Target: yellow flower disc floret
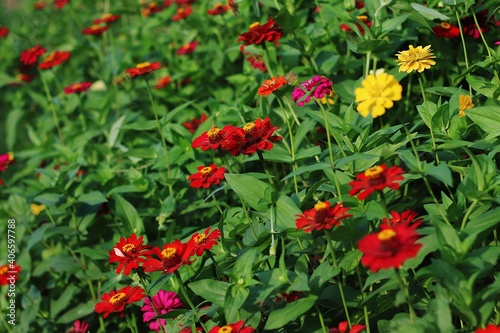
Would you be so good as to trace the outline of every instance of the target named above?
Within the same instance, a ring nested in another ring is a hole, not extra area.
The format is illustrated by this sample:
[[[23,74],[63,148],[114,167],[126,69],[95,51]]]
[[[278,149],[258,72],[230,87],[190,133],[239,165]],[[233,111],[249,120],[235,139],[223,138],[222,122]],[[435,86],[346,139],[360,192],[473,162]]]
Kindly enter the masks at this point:
[[[377,238],[381,241],[387,241],[395,237],[396,236],[396,232],[394,230],[390,229],[385,229],[378,233]]]
[[[382,167],[380,166],[373,166],[375,167],[368,168],[364,173],[364,174],[366,177],[371,179],[378,178],[383,171],[384,171]]]
[[[120,304],[125,302],[126,294],[124,293],[117,293],[110,298],[109,302],[115,306],[119,305]]]
[[[437,63],[431,59],[436,58],[430,49],[431,45],[425,47],[419,46],[415,48],[410,44],[409,50],[401,51],[397,54],[400,72],[405,72],[410,73],[415,70],[420,73],[429,68]]]
[[[401,100],[402,96],[402,87],[395,78],[394,76],[386,73],[382,73],[378,75],[369,74],[362,82],[362,87],[356,88],[355,93],[357,103],[358,101],[357,111],[365,118],[371,114],[373,118],[383,115],[387,109],[393,107],[394,103],[392,102]]]

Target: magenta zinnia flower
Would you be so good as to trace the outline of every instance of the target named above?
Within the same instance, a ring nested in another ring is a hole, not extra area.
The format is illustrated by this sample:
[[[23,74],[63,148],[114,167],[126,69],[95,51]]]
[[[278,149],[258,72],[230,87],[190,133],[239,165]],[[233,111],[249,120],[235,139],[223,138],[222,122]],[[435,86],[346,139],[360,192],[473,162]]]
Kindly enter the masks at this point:
[[[162,315],[173,310],[177,308],[184,307],[182,303],[175,292],[169,291],[159,290],[157,294],[152,297],[154,308],[155,306],[158,315]],[[155,319],[156,315],[152,305],[150,299],[146,298],[144,301],[144,306],[140,309],[144,312],[143,315],[143,322],[149,322],[149,329],[156,331],[160,331],[159,321]],[[166,323],[165,319],[160,319],[161,324],[163,327]]]
[[[302,106],[306,103],[310,101],[311,97],[312,96],[318,99],[322,98],[329,95],[333,88],[332,83],[329,79],[323,76],[315,76],[312,78],[302,83],[301,82],[301,87],[296,87],[292,93],[292,99],[298,106]],[[306,91],[311,92],[307,97],[303,98],[306,94]]]

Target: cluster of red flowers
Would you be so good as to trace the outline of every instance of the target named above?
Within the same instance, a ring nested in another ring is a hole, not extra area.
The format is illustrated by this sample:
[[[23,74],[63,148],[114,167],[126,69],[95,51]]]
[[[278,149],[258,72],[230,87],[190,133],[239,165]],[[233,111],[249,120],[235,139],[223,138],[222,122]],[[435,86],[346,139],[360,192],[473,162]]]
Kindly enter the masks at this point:
[[[2,38],[8,35],[9,31],[10,30],[6,27],[2,26],[1,28],[0,26],[0,38]]]
[[[14,163],[14,155],[12,152],[8,152],[10,153],[0,154],[0,171],[4,171],[7,167],[10,164]]]

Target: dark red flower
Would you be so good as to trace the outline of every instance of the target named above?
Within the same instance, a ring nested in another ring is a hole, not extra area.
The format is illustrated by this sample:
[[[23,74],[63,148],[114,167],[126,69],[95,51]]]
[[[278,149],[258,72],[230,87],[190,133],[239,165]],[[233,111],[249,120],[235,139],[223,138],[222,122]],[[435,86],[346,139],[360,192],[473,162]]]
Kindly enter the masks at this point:
[[[7,27],[3,26],[1,27],[0,28],[0,38],[2,38],[8,35],[9,31],[9,29]]]
[[[190,186],[194,188],[198,188],[202,187],[207,188],[212,184],[216,185],[220,183],[220,181],[224,179],[224,174],[227,170],[223,167],[218,168],[215,164],[210,164],[212,165],[206,167],[202,166],[197,167],[198,172],[189,176],[187,179],[191,181]]]
[[[349,325],[347,321],[344,321],[339,323],[338,328],[331,328],[329,329],[329,333],[358,333],[364,330],[367,326],[359,324],[355,324],[349,329]]]
[[[188,6],[186,7],[181,7],[177,8],[176,14],[172,17],[172,20],[175,21],[182,20],[186,18],[190,15],[192,14],[192,7]]]
[[[289,303],[297,300],[300,299],[303,294],[302,292],[297,291],[293,291],[290,293],[280,292],[279,295],[276,296],[275,301],[277,303],[281,301],[281,300],[285,300],[286,303]]]
[[[227,12],[231,8],[227,5],[223,5],[223,4],[219,2],[220,3],[216,3],[212,9],[207,10],[207,14],[210,15],[221,15]]]
[[[108,13],[107,14],[103,14],[99,19],[96,19],[92,22],[95,24],[99,24],[104,23],[109,24],[121,18],[121,15],[116,15]]]
[[[66,332],[68,333],[86,333],[88,332],[89,324],[84,321],[77,320],[74,322],[74,326],[71,329]]]
[[[124,315],[120,312],[123,312],[126,305],[142,300],[146,296],[142,288],[137,286],[128,286],[119,290],[104,294],[102,297],[102,302],[96,304],[94,310],[97,313],[104,313],[103,316],[105,319],[110,314],[114,312],[119,312],[122,317]]]
[[[313,230],[331,230],[334,226],[338,226],[341,222],[342,219],[353,216],[345,213],[350,209],[348,207],[344,207],[342,203],[339,203],[333,207],[330,207],[330,202],[318,202],[313,208],[306,211],[302,214],[296,216],[296,229],[304,229],[305,232],[310,232]]]
[[[161,89],[168,85],[172,82],[171,77],[167,75],[168,76],[163,77],[158,79],[156,85],[155,84],[155,89]]]
[[[405,224],[409,226],[414,226],[415,229],[422,224],[423,218],[417,218],[418,214],[411,210],[406,210],[400,214],[395,211],[391,211],[390,215],[391,215],[390,219],[388,224],[387,218],[383,217],[381,228],[387,227],[391,227],[395,226],[399,224]]]
[[[459,36],[460,34],[460,29],[457,27],[446,22],[441,22],[440,25],[433,27],[432,29],[436,35],[436,36],[440,37],[449,38],[455,38]]]
[[[79,83],[76,83],[64,88],[64,93],[66,94],[79,93],[88,91],[88,90],[92,84],[91,82],[83,82]]]
[[[38,65],[39,69],[48,69],[56,66],[61,64],[69,59],[71,55],[71,53],[66,51],[54,51],[43,59],[43,61]]]
[[[398,224],[397,226],[382,229],[380,232],[367,235],[358,241],[358,248],[363,254],[361,261],[363,265],[369,268],[372,272],[376,272],[381,269],[394,268],[398,268],[408,259],[415,257],[423,244],[416,243],[419,237],[414,228],[404,224]]]
[[[35,2],[33,6],[34,10],[40,10],[46,8],[48,5],[49,4],[43,1],[38,1],[36,2]]]
[[[474,331],[474,333],[500,333],[500,325],[496,326],[498,325],[493,324],[489,324],[484,328],[479,328]]]
[[[368,17],[363,15],[361,16],[357,16],[356,18],[362,22],[370,29],[373,23],[370,21],[368,21]],[[350,26],[346,24],[341,24],[340,29],[341,30],[346,32],[350,32],[351,30]],[[364,35],[365,31],[364,27],[358,22],[356,22],[356,26],[362,35]]]
[[[18,274],[21,273],[21,267],[19,266],[14,263],[10,264],[8,264],[1,266],[0,267],[0,286],[9,284],[14,283],[18,280]]]
[[[54,2],[53,2],[56,9],[59,10],[61,9],[69,3],[69,0],[54,0]]]
[[[91,26],[82,30],[83,34],[88,35],[100,35],[104,33],[105,31],[109,29],[109,26],[105,24],[95,24]]]
[[[182,45],[177,51],[176,54],[179,55],[185,55],[193,53],[196,50],[197,46],[200,43],[197,41],[193,41],[193,42]]]
[[[366,198],[375,191],[382,191],[386,186],[394,190],[399,189],[399,183],[396,182],[405,179],[402,175],[404,172],[402,168],[396,166],[392,166],[388,170],[386,164],[382,164],[382,165],[369,168],[363,173],[356,175],[357,180],[352,180],[349,184],[352,188],[349,192],[349,196],[354,196],[359,193],[358,199],[362,200]]]
[[[21,82],[28,83],[30,83],[34,78],[34,76],[33,75],[29,75],[22,73],[18,73],[15,78],[16,78],[17,81],[16,81],[9,83],[9,85],[14,86],[20,86],[22,85]]]
[[[364,1],[360,0],[355,0],[355,6],[357,9],[361,9],[365,7]]]
[[[153,13],[161,12],[163,9],[164,8],[160,6],[155,2],[151,2],[146,5],[146,6],[147,7],[142,9],[142,14],[147,17],[151,15]]]
[[[227,4],[233,12],[235,16],[238,15],[238,5],[233,1],[235,0],[228,0],[227,3]]]
[[[162,67],[159,62],[150,63],[148,62],[144,62],[137,65],[133,68],[127,69],[126,72],[127,73],[132,77],[149,73]]]
[[[261,26],[259,22],[253,23],[250,27],[248,32],[241,34],[237,41],[240,42],[245,42],[240,48],[241,51],[243,51],[245,46],[252,45],[257,45],[261,44],[265,42],[275,42],[276,45],[283,34],[279,25],[275,25],[275,21],[271,18],[269,18],[268,22]]]
[[[192,145],[193,148],[200,148],[204,151],[211,149],[215,150],[222,146],[237,128],[238,127],[227,125],[222,130],[217,127],[214,127],[207,131],[203,133],[198,137],[193,140]]]
[[[193,134],[197,130],[201,123],[202,123],[208,119],[207,115],[206,114],[202,114],[199,119],[195,118],[193,118],[188,122],[183,123],[183,126],[188,129],[189,132]]]
[[[46,49],[42,47],[41,48],[39,44],[34,47],[21,52],[21,54],[20,61],[26,65],[31,65],[37,62],[38,58],[46,52]]]
[[[191,256],[191,252],[188,248],[186,243],[182,243],[179,239],[169,244],[165,244],[162,251],[159,247],[153,247],[153,252],[159,259],[150,258],[142,264],[145,272],[149,272],[162,271],[163,274],[167,273],[171,274],[185,264],[190,264],[189,257]]]
[[[476,39],[480,38],[480,33],[478,28],[474,20],[473,16],[469,16],[461,19],[462,30],[465,35],[468,35]],[[494,16],[491,16],[488,20],[488,11],[489,10],[485,9],[476,14],[476,18],[478,22],[479,26],[481,32],[484,33],[488,31],[488,25],[492,25]]]
[[[251,155],[258,150],[269,150],[273,147],[273,143],[282,139],[282,137],[277,135],[273,135],[275,131],[279,129],[279,127],[274,127],[270,122],[270,118],[266,118],[262,121],[259,117],[255,122],[246,124],[243,128],[236,128],[222,147],[225,150],[229,151],[231,155],[238,156],[241,154],[247,155]]]
[[[258,69],[263,72],[266,72],[267,70],[267,69],[263,60],[261,56],[257,54],[253,54],[255,55],[250,55],[247,59],[251,64],[254,69]],[[250,53],[245,53],[248,54]]]
[[[245,322],[243,321],[245,320],[241,320],[235,323],[220,327],[221,326],[216,326],[209,331],[209,333],[253,333],[256,331],[250,326],[244,327]]]
[[[109,263],[115,262],[119,263],[116,269],[116,274],[119,274],[123,269],[125,276],[129,275],[132,269],[136,269],[139,267],[139,263],[144,263],[151,257],[152,253],[151,247],[147,245],[143,245],[143,236],[137,237],[134,233],[128,238],[122,237],[109,253],[110,256]]]
[[[0,155],[0,171],[4,171],[7,167],[10,164],[14,163],[14,154],[11,152],[7,152],[9,153],[1,154]]]
[[[213,245],[218,245],[217,241],[221,236],[220,230],[214,230],[209,234],[211,228],[209,227],[202,233],[194,233],[188,242],[188,248],[192,251],[192,255],[196,254],[197,256],[201,256],[204,252],[211,249]]]

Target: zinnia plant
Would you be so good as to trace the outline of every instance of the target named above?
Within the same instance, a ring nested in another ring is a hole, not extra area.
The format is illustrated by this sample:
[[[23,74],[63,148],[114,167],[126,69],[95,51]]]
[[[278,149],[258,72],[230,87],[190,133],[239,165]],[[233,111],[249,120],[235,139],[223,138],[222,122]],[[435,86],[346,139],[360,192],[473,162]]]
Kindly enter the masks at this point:
[[[94,310],[97,313],[103,313],[103,317],[106,318],[112,313],[116,312],[123,316],[123,312],[128,304],[140,301],[146,296],[143,289],[137,286],[127,286],[116,291],[112,290],[110,293],[106,293],[101,297],[102,301],[96,304]]]
[[[410,44],[409,50],[401,51],[397,54],[400,73],[401,71],[409,73],[416,71],[420,73],[427,69],[436,64],[436,62],[432,59],[436,57],[434,55],[431,51],[431,45],[424,46],[426,47],[419,46],[415,48]]]
[[[382,73],[377,75],[370,74],[362,82],[360,87],[355,89],[356,102],[359,103],[357,107],[358,112],[365,118],[370,115],[374,118],[385,114],[386,109],[393,108],[394,102],[402,99],[402,87],[395,78],[394,76],[386,73]]]
[[[402,175],[404,172],[402,168],[394,166],[387,168],[386,164],[382,164],[382,165],[369,168],[364,172],[356,175],[356,180],[352,181],[348,184],[352,187],[348,194],[352,196],[358,195],[358,199],[362,200],[366,198],[375,191],[381,191],[387,187],[393,190],[399,189],[399,185],[398,181],[405,179]]]
[[[150,299],[145,297],[144,304],[141,308],[143,312],[143,320],[145,323],[149,323],[149,329],[155,331],[161,331],[160,324],[162,327],[166,325],[165,319],[156,320],[157,315],[163,315],[175,309],[183,307],[183,304],[175,292],[162,290],[159,290],[157,294]]]

